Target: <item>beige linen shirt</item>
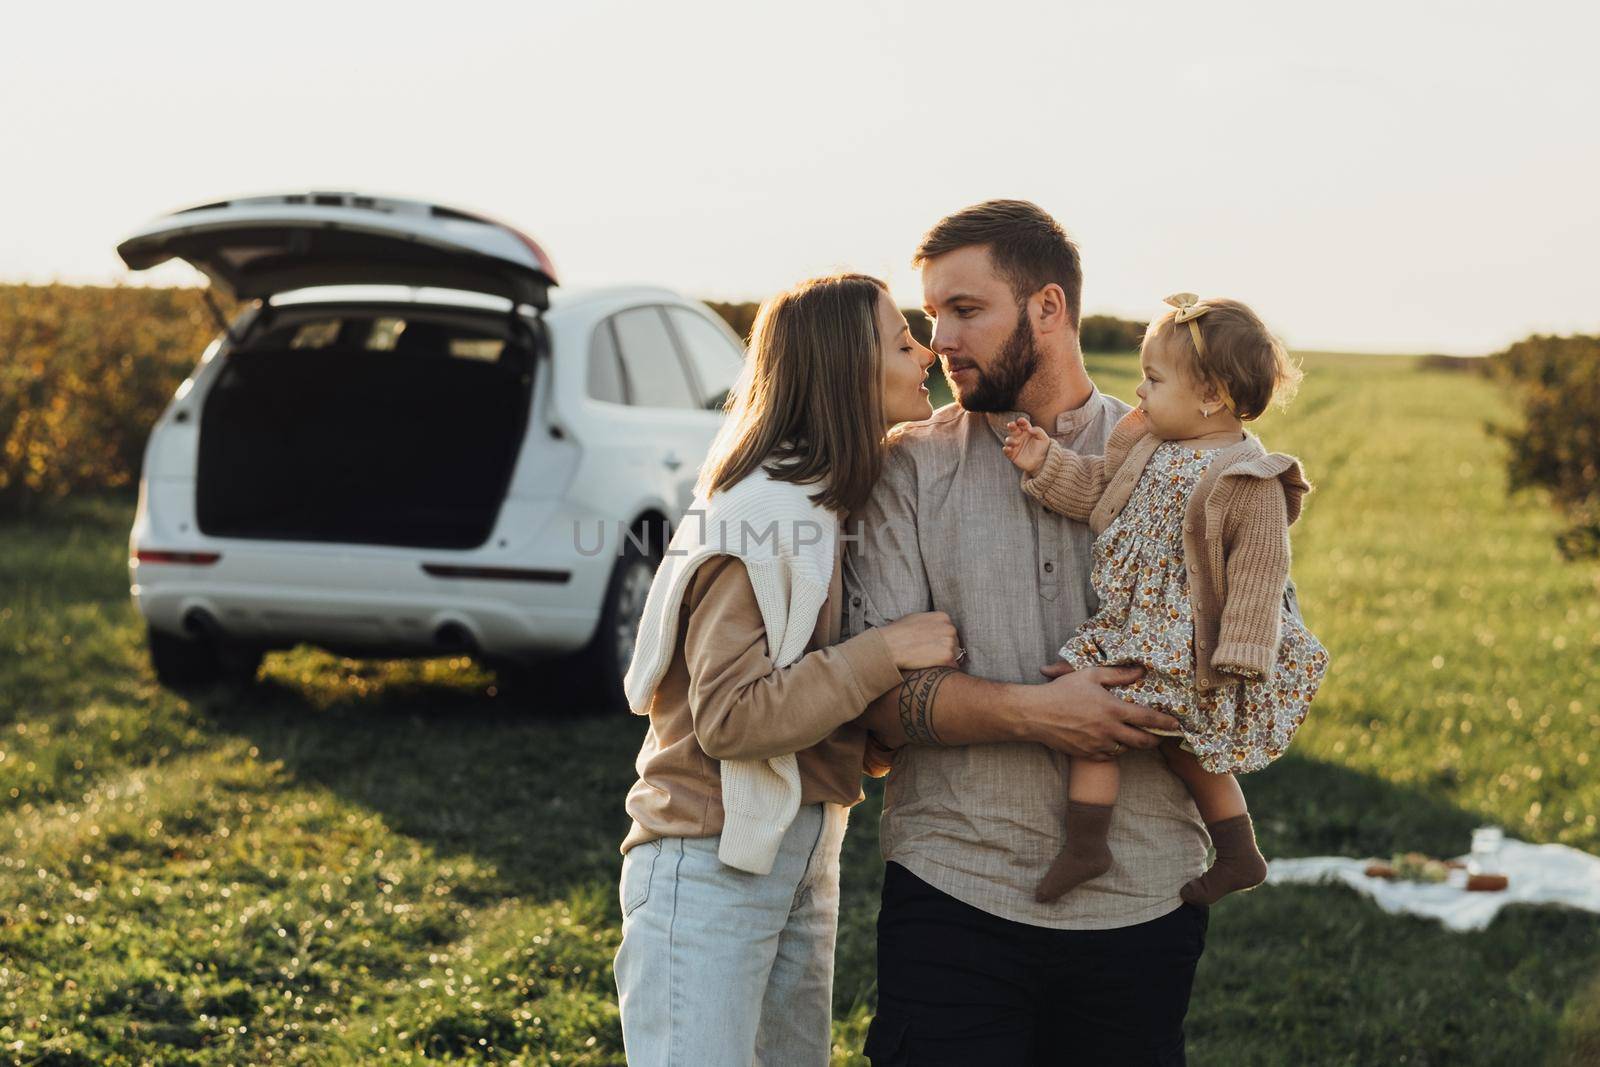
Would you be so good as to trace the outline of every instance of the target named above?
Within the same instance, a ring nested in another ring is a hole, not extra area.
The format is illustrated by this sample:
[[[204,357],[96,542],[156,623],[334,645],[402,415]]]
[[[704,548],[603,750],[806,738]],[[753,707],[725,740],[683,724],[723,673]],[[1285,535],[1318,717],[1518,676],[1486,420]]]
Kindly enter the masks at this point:
[[[953,404],[906,428],[891,446],[884,473],[869,501],[845,526],[845,634],[856,635],[912,612],[943,610],[952,617],[968,655],[962,665],[973,676],[1008,683],[1044,683],[1040,668],[1057,660],[1057,650],[1099,606],[1090,585],[1092,534],[1085,524],[1051,512],[1020,489],[1018,473],[1001,451],[1005,423],[1021,413],[972,413]],[[1180,906],[1179,887],[1204,871],[1208,837],[1189,792],[1156,751],[1130,751],[1120,757],[1121,785],[1108,836],[1114,862],[1109,872],[1048,905],[1034,901],[1034,888],[1063,845],[1068,757],[1035,743],[1006,743],[953,747],[910,745],[898,750],[886,786],[880,838],[884,859],[901,864],[934,887],[989,914],[1042,927],[1103,930],[1153,920]],[[1076,452],[1103,453],[1112,429],[1130,408],[1096,389],[1082,406],[1059,416],[1052,438]]]

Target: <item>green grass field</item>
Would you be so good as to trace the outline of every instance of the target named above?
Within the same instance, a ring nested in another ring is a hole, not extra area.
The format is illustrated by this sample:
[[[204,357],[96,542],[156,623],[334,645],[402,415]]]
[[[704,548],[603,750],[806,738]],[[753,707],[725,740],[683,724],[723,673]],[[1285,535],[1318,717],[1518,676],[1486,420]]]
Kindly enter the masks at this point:
[[[125,583],[130,497],[70,500],[27,522],[0,525],[0,1057],[25,1064],[487,1062],[597,1064],[622,1061],[609,964],[619,933],[614,879],[641,719],[583,717],[554,697],[546,707],[516,707],[468,660],[364,664],[305,649],[269,656],[257,687],[184,700],[155,686]],[[1495,821],[1514,836],[1599,851],[1600,566],[1561,563],[1551,543],[1560,522],[1537,495],[1506,500],[1501,454],[1482,426],[1513,411],[1488,381],[1391,358],[1316,356],[1297,403],[1260,427],[1269,446],[1301,455],[1317,488],[1295,533],[1296,575],[1308,621],[1334,654],[1332,673],[1291,755],[1244,781],[1268,856],[1465,852],[1471,827]],[[1217,907],[1189,1018],[1191,1062],[1206,1067],[1300,1064],[1508,1065],[1600,1063],[1600,915],[1513,907],[1482,934],[1452,934],[1429,922],[1389,916],[1344,889],[1267,887]],[[835,1027],[838,1063],[857,1063],[873,995],[873,927],[879,878],[875,793],[855,812],[846,848]],[[1127,397],[1135,381],[1130,359],[1092,359],[1101,387]]]

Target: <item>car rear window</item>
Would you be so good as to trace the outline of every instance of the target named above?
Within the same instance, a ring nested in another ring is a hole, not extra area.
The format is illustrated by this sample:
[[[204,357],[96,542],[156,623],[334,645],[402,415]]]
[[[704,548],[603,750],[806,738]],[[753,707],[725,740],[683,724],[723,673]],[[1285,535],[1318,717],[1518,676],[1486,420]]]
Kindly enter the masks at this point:
[[[249,343],[252,349],[286,348],[293,350],[335,349],[373,351],[495,362],[501,358],[507,343],[504,338],[466,327],[425,318],[415,319],[391,315],[344,315],[297,320],[275,327]]]

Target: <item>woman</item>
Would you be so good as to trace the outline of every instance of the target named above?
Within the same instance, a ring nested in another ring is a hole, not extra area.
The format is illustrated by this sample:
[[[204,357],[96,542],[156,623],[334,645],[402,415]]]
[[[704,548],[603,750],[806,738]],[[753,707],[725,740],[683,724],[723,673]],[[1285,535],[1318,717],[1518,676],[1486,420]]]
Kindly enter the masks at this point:
[[[808,281],[766,302],[757,317],[745,374],[728,403],[729,418],[701,471],[697,497],[653,582],[626,686],[632,707],[651,718],[626,806],[634,822],[622,846],[623,940],[614,963],[628,1060],[637,1064],[826,1064],[829,1060],[832,974],[838,905],[839,854],[848,808],[861,800],[860,773],[887,769],[868,752],[868,733],[856,720],[873,700],[901,682],[900,671],[954,663],[959,652],[954,628],[944,613],[917,614],[836,644],[840,626],[839,522],[864,501],[878,478],[889,427],[932,414],[923,380],[935,355],[915,341],[882,281],[845,273]]]

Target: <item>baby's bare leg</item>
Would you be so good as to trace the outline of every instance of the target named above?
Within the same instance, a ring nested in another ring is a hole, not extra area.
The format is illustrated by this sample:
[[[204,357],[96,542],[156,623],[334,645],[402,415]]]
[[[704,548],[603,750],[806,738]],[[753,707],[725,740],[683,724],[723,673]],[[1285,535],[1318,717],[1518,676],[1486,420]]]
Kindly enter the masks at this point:
[[[1070,762],[1068,796],[1070,801],[1088,804],[1110,806],[1115,804],[1120,784],[1120,769],[1116,760],[1102,761],[1074,758]]]
[[[1073,888],[1106,872],[1110,867],[1112,858],[1107,841],[1110,819],[1120,783],[1120,773],[1116,760],[1101,762],[1075,758],[1070,761],[1066,822],[1065,845],[1036,889],[1036,899],[1041,902],[1053,901]]]
[[[1230,774],[1217,774],[1206,771],[1193,754],[1181,748],[1178,739],[1163,740],[1160,750],[1169,767],[1187,786],[1203,819],[1209,824],[1248,813],[1244,796],[1235,776]]]
[[[1229,893],[1252,888],[1266,879],[1267,865],[1255,842],[1253,827],[1242,791],[1234,775],[1206,772],[1192,753],[1182,750],[1176,741],[1162,743],[1161,750],[1171,769],[1185,782],[1208,829],[1216,853],[1213,865],[1206,873],[1186,884],[1180,891],[1180,897],[1191,903],[1208,907]]]

